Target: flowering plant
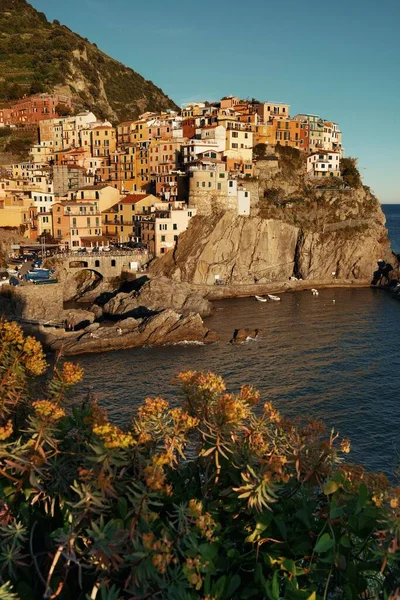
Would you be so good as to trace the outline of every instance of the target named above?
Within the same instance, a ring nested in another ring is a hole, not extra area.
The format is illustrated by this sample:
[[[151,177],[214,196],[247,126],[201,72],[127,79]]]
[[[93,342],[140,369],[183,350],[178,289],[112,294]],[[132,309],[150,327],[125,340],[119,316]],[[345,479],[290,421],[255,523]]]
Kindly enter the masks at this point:
[[[50,371],[39,343],[23,334],[18,325],[0,321],[0,590],[0,600],[49,598],[118,600],[122,599],[219,600],[260,598],[298,600],[381,598],[396,600],[400,586],[400,488],[392,488],[384,475],[371,474],[342,460],[350,451],[350,442],[331,432],[327,434],[321,421],[287,421],[268,400],[261,407],[259,392],[246,385],[236,394],[228,393],[222,379],[212,373],[185,372],[175,379],[182,395],[173,406],[161,398],[148,398],[139,406],[128,429],[112,424],[93,398],[74,399],[74,388],[84,375],[78,364],[58,361]]]

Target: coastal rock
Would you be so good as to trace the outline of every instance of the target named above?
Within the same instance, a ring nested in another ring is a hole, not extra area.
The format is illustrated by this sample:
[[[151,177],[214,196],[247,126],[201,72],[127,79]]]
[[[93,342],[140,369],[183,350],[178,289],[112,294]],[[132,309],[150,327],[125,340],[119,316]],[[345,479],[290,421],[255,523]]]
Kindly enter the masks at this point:
[[[287,281],[292,275],[302,279],[326,281],[355,280],[369,283],[378,259],[390,260],[391,254],[384,216],[378,201],[367,188],[361,186],[357,189],[321,190],[316,187],[305,188],[304,181],[300,185],[300,176],[289,181],[287,174],[267,184],[281,186],[276,189],[264,189],[265,181],[260,181],[254,195],[260,194],[258,205],[250,217],[238,216],[232,211],[214,213],[210,216],[196,216],[190,221],[188,229],[179,236],[178,245],[174,250],[157,259],[150,267],[150,275],[155,276],[164,275],[176,281],[211,286],[218,280],[229,285],[264,284]],[[262,196],[274,191],[274,201],[269,202]]]
[[[85,327],[85,332],[93,332],[99,329],[100,327],[100,323],[93,323]]]
[[[184,315],[192,313],[197,313],[202,317],[209,316],[212,311],[212,306],[210,302],[197,293],[193,291],[190,285],[185,283],[179,283],[163,276],[148,280],[138,292],[134,291],[129,293],[120,293],[106,303],[103,308],[103,313],[115,316],[146,316],[146,312],[157,312],[164,309],[170,308]]]
[[[136,328],[127,330],[122,327],[123,321],[113,326],[101,326],[95,331],[85,332],[79,337],[70,338],[65,335],[56,333],[46,334],[46,338],[41,340],[52,350],[62,350],[63,355],[73,355],[146,346],[175,344],[182,343],[214,343],[218,338],[215,333],[205,327],[201,318],[198,314],[181,315],[170,309],[167,309],[140,322]]]
[[[232,339],[230,341],[231,344],[242,344],[250,340],[256,340],[260,336],[263,331],[262,329],[250,329],[245,328],[241,329],[235,329]]]
[[[213,285],[217,279],[230,283],[245,283],[266,282],[278,280],[286,280],[293,272],[294,259],[298,235],[298,228],[280,221],[255,217],[236,216],[232,211],[207,217],[196,217],[191,220],[188,230],[180,236],[176,251],[156,260],[150,269],[150,273],[156,275],[164,274],[176,281]]]
[[[74,329],[83,329],[94,322],[95,318],[94,312],[78,309],[70,309],[68,310],[64,310],[62,314],[62,320],[66,320],[68,324],[72,325]]]
[[[118,326],[123,329],[132,330],[139,326],[139,324],[144,320],[142,319],[136,319],[132,317],[128,317],[128,318],[122,320],[118,322]]]

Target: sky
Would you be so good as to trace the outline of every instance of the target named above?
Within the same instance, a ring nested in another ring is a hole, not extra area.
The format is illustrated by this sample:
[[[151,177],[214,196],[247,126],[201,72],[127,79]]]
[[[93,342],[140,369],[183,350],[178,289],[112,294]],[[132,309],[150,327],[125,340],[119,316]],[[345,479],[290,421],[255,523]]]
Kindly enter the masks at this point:
[[[345,155],[356,157],[365,184],[370,186],[382,203],[400,203],[400,34],[400,0],[338,0],[331,2],[316,0],[254,0],[249,3],[237,0],[221,2],[214,0],[79,0],[28,0],[37,9],[45,13],[49,20],[55,19],[96,44],[107,54],[129,66],[160,87],[178,104],[192,100],[217,100],[229,94],[261,100],[290,103],[292,116],[300,112],[312,113],[339,123],[342,132]]]

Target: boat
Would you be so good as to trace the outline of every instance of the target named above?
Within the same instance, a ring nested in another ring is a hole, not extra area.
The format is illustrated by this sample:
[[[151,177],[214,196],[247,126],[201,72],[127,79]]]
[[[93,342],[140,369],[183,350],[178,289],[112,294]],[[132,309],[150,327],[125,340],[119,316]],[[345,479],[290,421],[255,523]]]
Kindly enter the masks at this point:
[[[267,295],[267,298],[272,301],[279,301],[281,300],[280,297],[273,295],[269,295],[271,294]]]
[[[316,289],[311,289],[312,294],[316,296],[320,295],[319,294],[318,290]]]
[[[255,299],[258,301],[263,302],[267,302],[268,299],[264,297],[260,296],[257,296],[256,294]]]

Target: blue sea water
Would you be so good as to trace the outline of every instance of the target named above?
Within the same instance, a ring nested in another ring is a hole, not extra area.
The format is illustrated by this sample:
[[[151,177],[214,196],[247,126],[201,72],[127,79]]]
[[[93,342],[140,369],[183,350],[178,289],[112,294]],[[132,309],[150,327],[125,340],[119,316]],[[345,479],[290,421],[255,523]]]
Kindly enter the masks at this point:
[[[386,225],[388,229],[393,251],[400,254],[400,204],[385,204],[381,205],[387,220]]]
[[[280,302],[260,303],[251,298],[215,302],[215,314],[208,319],[206,324],[220,334],[220,343],[209,346],[183,346],[135,349],[83,356],[77,359],[85,368],[85,382],[98,396],[100,403],[107,408],[113,421],[123,424],[130,421],[139,403],[148,396],[162,395],[173,404],[179,405],[181,400],[171,379],[182,370],[211,370],[225,377],[229,390],[238,390],[242,384],[253,384],[261,391],[262,401],[272,400],[277,408],[286,416],[313,416],[324,420],[328,428],[335,427],[342,436],[351,438],[352,448],[350,460],[365,464],[370,470],[382,470],[391,476],[399,462],[400,442],[400,303],[382,289],[321,289],[318,298],[305,291],[283,294]],[[400,206],[386,205],[384,209],[394,249],[400,251]],[[238,346],[228,344],[235,327],[263,328],[263,333],[259,340]]]

